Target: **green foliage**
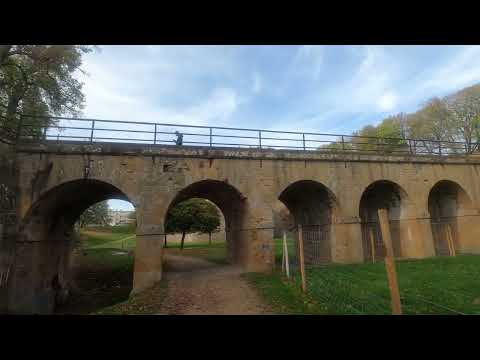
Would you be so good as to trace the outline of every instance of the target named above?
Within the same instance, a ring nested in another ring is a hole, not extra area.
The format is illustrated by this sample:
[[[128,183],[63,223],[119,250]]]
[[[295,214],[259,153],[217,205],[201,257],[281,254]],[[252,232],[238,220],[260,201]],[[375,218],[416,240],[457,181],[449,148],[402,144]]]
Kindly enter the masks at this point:
[[[182,232],[181,249],[183,249],[185,234],[195,232],[210,233],[216,230],[220,225],[220,216],[216,207],[210,202],[206,200],[197,198],[192,198],[178,204],[168,212],[166,219],[165,228],[167,233],[173,233]]]
[[[46,118],[23,118],[23,123],[31,125],[31,136],[36,137],[41,136],[42,128],[54,123],[48,116],[68,114],[77,115],[83,106],[84,98],[82,91],[82,83],[75,78],[74,74],[77,70],[81,71],[82,55],[94,50],[91,46],[65,45],[0,45],[0,126],[5,131],[15,131],[19,123],[21,114],[27,115],[46,116]]]
[[[480,84],[478,84],[464,89],[444,99],[449,113],[449,123],[456,139],[465,142],[465,151],[468,153],[478,150],[478,143],[480,140]]]
[[[78,221],[79,227],[83,227],[88,224],[95,224],[99,225],[104,226],[108,225],[110,218],[108,214],[108,203],[105,201],[94,204],[83,212]]]
[[[169,233],[177,233],[176,232],[189,233],[195,232],[208,233],[215,231],[220,225],[220,215],[216,207],[211,203],[203,199],[193,198],[178,204],[168,212],[166,220],[166,232]]]
[[[423,153],[438,153],[440,149],[439,142],[442,141],[441,150],[445,153],[471,153],[479,150],[480,134],[480,83],[459,91],[444,98],[435,97],[429,100],[417,111],[411,114],[400,113],[383,119],[377,126],[368,125],[353,133],[353,137],[344,136],[345,142],[342,147],[341,139],[337,139],[336,143],[324,145],[318,149],[333,150],[340,150],[375,151],[387,153],[394,152],[409,152],[411,144],[406,139],[419,139],[414,142],[412,151]],[[449,143],[445,142],[459,142],[459,144]]]

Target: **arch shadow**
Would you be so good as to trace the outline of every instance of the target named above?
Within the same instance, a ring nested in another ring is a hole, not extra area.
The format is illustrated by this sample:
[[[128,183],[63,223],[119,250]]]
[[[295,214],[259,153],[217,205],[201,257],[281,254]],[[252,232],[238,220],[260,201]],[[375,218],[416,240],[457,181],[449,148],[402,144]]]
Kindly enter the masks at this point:
[[[71,292],[76,287],[73,281],[73,253],[76,245],[79,241],[74,228],[75,223],[83,212],[96,203],[110,199],[117,199],[131,202],[127,195],[114,185],[103,181],[91,179],[77,179],[60,184],[50,189],[40,196],[31,206],[21,221],[19,228],[19,240],[17,246],[17,263],[24,265],[24,270],[15,269],[14,274],[15,287],[11,298],[12,308],[21,313],[52,313],[55,309],[56,305],[65,303]]]
[[[390,222],[390,227],[394,257],[402,257],[401,236],[401,219],[406,216],[406,209],[409,198],[407,192],[398,184],[389,180],[377,180],[368,185],[362,193],[359,206],[359,216],[361,220],[362,241],[364,254],[364,260],[372,260],[376,258],[384,258],[386,253],[379,224],[378,209],[382,208],[387,209]]]
[[[428,208],[435,252],[436,256],[442,256],[451,255],[453,251],[458,251],[461,247],[460,233],[458,223],[460,218],[467,212],[473,209],[473,204],[471,198],[463,187],[456,182],[449,180],[440,180],[431,187],[428,197]],[[449,247],[452,240],[453,249]]]
[[[333,225],[340,212],[340,208],[336,197],[332,191],[324,185],[313,180],[299,180],[287,186],[280,194],[278,198],[286,207],[290,212],[293,217],[295,225],[302,225],[304,244],[305,262],[308,264],[318,264],[327,263],[332,261],[332,245],[334,233]],[[295,234],[295,239],[298,244],[298,234]]]

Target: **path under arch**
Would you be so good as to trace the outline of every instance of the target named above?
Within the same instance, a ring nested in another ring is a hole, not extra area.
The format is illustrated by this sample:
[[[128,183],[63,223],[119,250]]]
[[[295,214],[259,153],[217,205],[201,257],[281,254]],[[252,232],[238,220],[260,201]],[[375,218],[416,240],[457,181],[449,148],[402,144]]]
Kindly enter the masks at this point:
[[[164,260],[165,268],[164,278],[168,281],[167,295],[162,303],[160,315],[254,315],[271,314],[270,308],[262,302],[259,296],[241,276],[242,270],[238,267],[230,265],[218,265],[206,260],[192,257],[169,254],[165,254]]]

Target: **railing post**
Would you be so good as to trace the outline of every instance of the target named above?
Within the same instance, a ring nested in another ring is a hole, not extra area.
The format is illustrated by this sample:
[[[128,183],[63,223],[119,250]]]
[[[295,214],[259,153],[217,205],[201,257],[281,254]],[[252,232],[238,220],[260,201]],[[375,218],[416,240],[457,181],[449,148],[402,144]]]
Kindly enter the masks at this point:
[[[90,139],[90,143],[93,143],[93,139],[95,124],[95,120],[92,120],[91,134]]]
[[[303,142],[303,150],[305,151],[306,150],[305,135],[306,134],[302,134]]]
[[[154,131],[154,144],[156,144],[157,130],[157,124],[155,124]]]
[[[210,147],[211,148],[213,143],[212,134],[212,128],[210,127],[209,131]]]
[[[259,147],[262,148],[262,142],[261,139],[262,141],[261,134],[261,130],[259,130]]]

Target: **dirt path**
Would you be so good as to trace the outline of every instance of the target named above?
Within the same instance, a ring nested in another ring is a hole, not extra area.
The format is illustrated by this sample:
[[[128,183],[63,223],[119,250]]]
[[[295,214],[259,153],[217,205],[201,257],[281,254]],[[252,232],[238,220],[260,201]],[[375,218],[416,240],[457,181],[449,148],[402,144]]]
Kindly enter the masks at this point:
[[[240,276],[242,270],[233,266],[220,266],[205,260],[196,258],[165,254],[165,277],[168,281],[168,288],[166,297],[163,302],[160,314],[184,315],[188,314],[207,315],[219,314],[240,315],[247,315],[270,314],[270,310],[261,300],[253,289]]]

